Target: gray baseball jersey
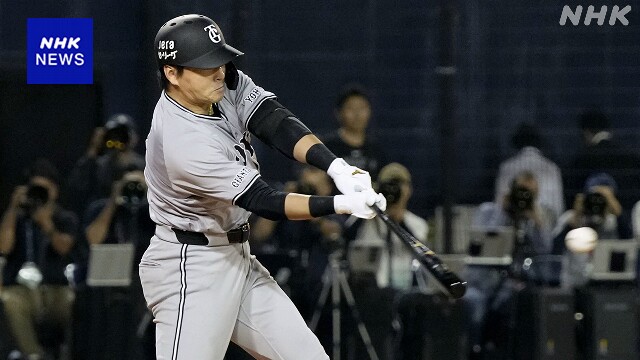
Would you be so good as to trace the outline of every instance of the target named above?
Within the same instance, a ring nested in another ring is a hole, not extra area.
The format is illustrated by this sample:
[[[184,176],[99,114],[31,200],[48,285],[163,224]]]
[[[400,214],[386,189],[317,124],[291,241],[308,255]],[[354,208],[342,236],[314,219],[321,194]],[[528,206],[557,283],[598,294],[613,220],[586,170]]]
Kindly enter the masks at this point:
[[[214,234],[222,234],[246,222],[250,213],[234,204],[235,200],[259,177],[259,167],[247,128],[247,123],[253,112],[263,100],[276,96],[256,85],[249,77],[239,71],[239,84],[235,91],[225,90],[224,98],[218,103],[219,117],[196,114],[183,107],[163,92],[154,112],[150,133],[146,141],[146,161],[145,176],[149,188],[148,195],[151,217],[156,223],[186,230]]]
[[[259,177],[259,167],[247,127],[253,113],[260,103],[274,95],[255,85],[249,77],[240,72],[237,91],[225,90],[224,98],[217,104],[218,117],[196,114],[182,106],[163,92],[154,111],[150,132],[146,141],[147,146],[145,176],[147,182],[151,217],[157,225],[155,234],[140,263],[140,276],[147,305],[153,314],[156,327],[156,354],[158,359],[222,360],[229,342],[233,341],[248,350],[271,359],[294,359],[327,360],[328,356],[293,304],[265,269],[250,252],[249,243],[229,244],[224,233],[246,222],[251,213],[233,204]],[[172,228],[204,233],[209,241],[209,246],[180,244]]]

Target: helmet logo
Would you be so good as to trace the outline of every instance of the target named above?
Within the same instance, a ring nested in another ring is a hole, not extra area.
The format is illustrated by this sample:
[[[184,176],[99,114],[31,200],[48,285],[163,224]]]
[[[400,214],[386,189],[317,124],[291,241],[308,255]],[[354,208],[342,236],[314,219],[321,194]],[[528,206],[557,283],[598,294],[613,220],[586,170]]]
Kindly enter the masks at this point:
[[[214,43],[219,43],[222,39],[222,38],[220,33],[214,24],[211,24],[204,28],[204,31],[208,31],[208,33],[210,40]]]

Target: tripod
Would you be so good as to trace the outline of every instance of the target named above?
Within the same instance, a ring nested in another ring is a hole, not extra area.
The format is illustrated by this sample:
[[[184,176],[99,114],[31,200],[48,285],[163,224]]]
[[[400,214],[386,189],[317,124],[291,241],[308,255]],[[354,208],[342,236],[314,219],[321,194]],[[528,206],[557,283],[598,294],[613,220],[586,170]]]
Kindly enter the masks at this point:
[[[332,347],[333,353],[332,360],[340,360],[341,342],[341,290],[344,295],[352,316],[356,323],[359,334],[365,346],[371,360],[379,360],[378,356],[373,346],[368,332],[361,318],[358,310],[344,270],[344,265],[341,259],[342,255],[342,251],[335,251],[329,255],[329,262],[323,275],[323,286],[309,326],[312,331],[315,331],[323,309],[328,298],[329,290],[331,290],[332,312]]]

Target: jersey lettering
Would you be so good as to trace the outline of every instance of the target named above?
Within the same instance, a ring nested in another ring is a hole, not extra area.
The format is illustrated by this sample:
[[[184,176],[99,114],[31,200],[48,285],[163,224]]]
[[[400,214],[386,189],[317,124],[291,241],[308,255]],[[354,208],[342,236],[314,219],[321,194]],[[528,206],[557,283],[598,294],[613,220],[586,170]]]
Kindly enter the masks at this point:
[[[241,184],[244,179],[249,173],[249,169],[245,167],[243,167],[235,176],[231,183],[231,184],[234,188],[238,188]]]
[[[260,94],[262,93],[263,89],[259,87],[255,87],[244,99],[245,102],[253,103],[253,101],[257,99]]]

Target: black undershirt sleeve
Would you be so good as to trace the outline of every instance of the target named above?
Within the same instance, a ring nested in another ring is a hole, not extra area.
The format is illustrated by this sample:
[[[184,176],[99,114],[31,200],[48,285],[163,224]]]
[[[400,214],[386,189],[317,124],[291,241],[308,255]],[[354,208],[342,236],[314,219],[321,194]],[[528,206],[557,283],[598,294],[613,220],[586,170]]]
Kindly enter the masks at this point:
[[[249,131],[268,145],[276,149],[286,156],[294,160],[293,151],[296,144],[302,137],[312,133],[295,115],[274,99],[265,99],[255,111],[249,120],[248,127]],[[305,160],[307,163],[326,171],[331,163],[336,157],[324,144],[320,143],[312,146],[307,153]]]
[[[264,218],[271,220],[279,220],[286,219],[285,208],[285,199],[288,193],[276,190],[271,187],[262,179],[258,179],[236,200],[235,204]],[[311,216],[315,217],[327,215],[335,213],[332,196],[311,196],[309,202],[309,211]]]
[[[293,150],[296,143],[303,137],[311,132],[295,115],[274,99],[265,99],[254,112],[248,123],[248,130],[257,137],[268,145],[276,149],[289,158],[293,159]]]
[[[235,204],[264,218],[272,220],[277,220],[286,219],[285,208],[285,199],[287,195],[287,192],[278,191],[269,186],[265,181],[259,178],[242,195],[236,199]]]

